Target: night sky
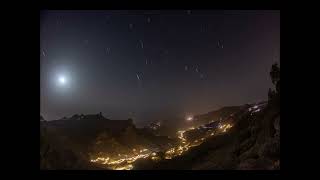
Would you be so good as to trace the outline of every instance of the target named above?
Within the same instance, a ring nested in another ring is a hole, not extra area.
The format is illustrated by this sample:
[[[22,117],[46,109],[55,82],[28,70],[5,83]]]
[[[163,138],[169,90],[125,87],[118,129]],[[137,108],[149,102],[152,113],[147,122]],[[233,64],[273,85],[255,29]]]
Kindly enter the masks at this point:
[[[125,119],[132,118],[137,123],[203,113],[228,105],[240,105],[267,99],[268,88],[272,86],[269,74],[272,63],[279,62],[280,44],[280,11],[202,11],[198,10],[160,11],[42,11],[40,21],[40,86],[41,90],[40,101],[40,113],[48,120],[58,119],[75,114],[90,114],[102,112],[105,117],[112,119]]]

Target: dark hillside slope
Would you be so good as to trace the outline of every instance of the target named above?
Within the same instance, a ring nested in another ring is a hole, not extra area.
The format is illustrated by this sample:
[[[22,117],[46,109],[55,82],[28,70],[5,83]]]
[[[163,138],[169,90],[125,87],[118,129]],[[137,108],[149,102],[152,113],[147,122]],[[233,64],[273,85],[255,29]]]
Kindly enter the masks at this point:
[[[259,169],[280,169],[280,109],[274,105],[268,105],[267,107],[259,112],[252,114],[251,112],[243,110],[234,117],[236,120],[236,124],[225,134],[211,137],[205,142],[182,155],[172,159],[173,160],[166,160],[156,163],[141,163],[136,166],[136,169],[185,169],[204,170],[235,169],[246,169],[250,170]]]

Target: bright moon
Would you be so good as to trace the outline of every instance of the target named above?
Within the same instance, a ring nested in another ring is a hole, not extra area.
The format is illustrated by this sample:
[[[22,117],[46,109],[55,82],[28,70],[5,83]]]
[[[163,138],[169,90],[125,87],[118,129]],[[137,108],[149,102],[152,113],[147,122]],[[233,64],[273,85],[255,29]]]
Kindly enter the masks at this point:
[[[65,84],[66,82],[66,81],[65,77],[60,77],[59,80],[60,84]]]

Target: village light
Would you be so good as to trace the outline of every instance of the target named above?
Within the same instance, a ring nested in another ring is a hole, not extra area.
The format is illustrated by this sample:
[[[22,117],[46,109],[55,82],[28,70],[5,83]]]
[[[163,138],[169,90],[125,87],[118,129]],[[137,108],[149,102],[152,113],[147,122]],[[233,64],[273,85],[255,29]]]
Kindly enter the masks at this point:
[[[188,121],[192,121],[193,119],[193,117],[191,116],[189,116],[185,119]]]

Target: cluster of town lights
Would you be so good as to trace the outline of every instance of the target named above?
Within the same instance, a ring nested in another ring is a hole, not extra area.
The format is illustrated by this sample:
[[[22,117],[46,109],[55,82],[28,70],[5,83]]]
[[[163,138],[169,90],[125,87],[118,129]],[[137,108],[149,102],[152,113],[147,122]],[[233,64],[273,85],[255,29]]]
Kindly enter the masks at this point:
[[[176,147],[172,148],[171,148],[165,152],[165,159],[171,159],[174,157],[182,155],[183,153],[187,151],[192,147],[200,145],[207,138],[214,135],[216,133],[212,132],[207,136],[203,137],[198,140],[194,140],[193,142],[187,142],[187,140],[183,133],[187,132],[182,130],[177,132],[178,136],[178,137],[180,140],[181,144]],[[233,126],[230,124],[224,124],[219,126],[220,131],[224,133],[225,132],[230,128]],[[188,129],[191,130],[195,129],[196,128],[192,127]]]
[[[129,170],[133,169],[133,167],[132,163],[137,160],[143,158],[145,159],[150,157],[151,156],[156,156],[156,153],[152,152],[151,151],[147,149],[143,149],[139,151],[138,151],[135,149],[133,149],[134,155],[124,155],[118,154],[118,157],[120,157],[120,159],[111,159],[110,157],[102,158],[104,157],[99,157],[95,159],[91,159],[91,162],[97,163],[104,164],[111,168],[111,169],[118,170]],[[138,153],[140,154],[137,154]]]
[[[142,158],[144,159],[151,158],[151,159],[156,161],[162,159],[156,155],[158,154],[147,149],[143,149],[139,150],[133,149],[133,155],[124,155],[118,154],[117,158],[113,159],[109,157],[98,157],[95,159],[91,159],[91,162],[95,163],[99,163],[105,165],[114,170],[129,170],[133,169],[133,165],[132,164],[137,160]],[[212,132],[208,135],[192,142],[188,142],[184,134],[186,130],[182,130],[177,132],[180,143],[178,143],[177,147],[170,148],[170,149],[165,152],[165,159],[171,159],[174,157],[182,155],[183,153],[187,151],[192,147],[200,145],[207,138],[216,134],[216,133]],[[232,127],[232,125],[230,124],[224,124],[219,126],[219,131],[223,133],[227,131],[228,129]],[[187,130],[191,130],[192,130],[196,128],[192,127]]]

